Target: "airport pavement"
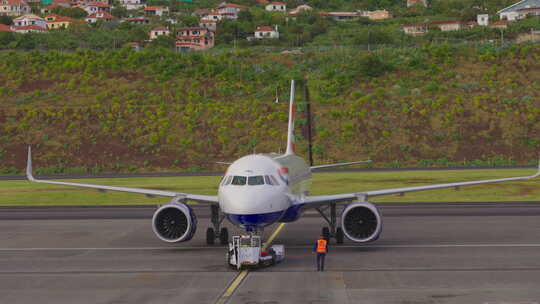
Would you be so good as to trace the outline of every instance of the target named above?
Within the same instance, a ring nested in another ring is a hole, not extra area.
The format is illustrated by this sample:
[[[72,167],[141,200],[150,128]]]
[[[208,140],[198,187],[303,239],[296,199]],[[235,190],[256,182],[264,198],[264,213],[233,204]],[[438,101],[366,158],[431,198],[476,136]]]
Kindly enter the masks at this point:
[[[249,272],[227,302],[237,304],[318,303],[540,303],[540,203],[516,203],[489,204],[384,204],[381,209],[385,220],[382,238],[374,244],[360,245],[348,242],[342,246],[332,245],[327,260],[327,272],[315,272],[312,245],[324,223],[320,217],[310,214],[296,223],[287,224],[274,242],[286,244],[286,258],[284,262],[271,268]],[[204,233],[208,223],[207,209],[195,208],[200,219],[195,239],[188,243],[166,244],[153,237],[149,221],[153,207],[110,207],[88,208],[71,207],[45,208],[0,208],[0,303],[215,303],[238,273],[225,265],[225,248],[218,246],[209,247],[204,244]],[[273,231],[267,228],[266,235]]]

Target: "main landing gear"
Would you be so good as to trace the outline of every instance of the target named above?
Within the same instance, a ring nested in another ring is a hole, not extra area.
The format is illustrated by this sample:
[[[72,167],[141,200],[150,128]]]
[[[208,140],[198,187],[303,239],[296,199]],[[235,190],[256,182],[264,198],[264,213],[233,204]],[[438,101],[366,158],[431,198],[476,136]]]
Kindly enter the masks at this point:
[[[328,242],[331,237],[335,239],[337,244],[343,244],[344,238],[343,230],[341,227],[337,227],[336,212],[336,203],[331,203],[330,205],[323,208],[315,208],[325,220],[328,223],[329,227],[327,226],[323,227],[321,233]],[[324,213],[329,209],[329,217]]]
[[[215,204],[211,204],[211,222],[213,227],[208,227],[206,233],[206,243],[209,245],[214,245],[216,239],[219,239],[219,243],[222,245],[227,245],[229,242],[229,233],[227,227],[221,227],[221,223],[222,223],[225,217],[222,215],[220,215],[219,206]]]

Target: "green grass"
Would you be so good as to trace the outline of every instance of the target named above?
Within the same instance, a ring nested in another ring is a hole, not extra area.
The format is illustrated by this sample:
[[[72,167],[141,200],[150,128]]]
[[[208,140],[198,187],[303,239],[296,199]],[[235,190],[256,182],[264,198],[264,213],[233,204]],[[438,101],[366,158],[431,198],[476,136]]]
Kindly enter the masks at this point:
[[[375,172],[347,173],[315,173],[312,188],[313,195],[363,191],[398,187],[471,180],[498,178],[533,174],[535,170],[529,169],[498,170],[429,171]],[[149,198],[143,195],[113,192],[103,193],[92,190],[62,186],[32,183],[25,181],[1,181],[0,186],[0,205],[5,206],[56,205],[110,205],[159,204],[167,202],[168,198]],[[451,189],[428,191],[408,194],[403,197],[395,196],[385,196],[372,199],[373,202],[463,202],[486,201],[540,201],[540,179],[534,180],[475,186],[463,188],[458,192]],[[127,178],[73,180],[71,181],[108,185],[170,190],[201,194],[215,194],[220,177],[198,177],[189,177]]]

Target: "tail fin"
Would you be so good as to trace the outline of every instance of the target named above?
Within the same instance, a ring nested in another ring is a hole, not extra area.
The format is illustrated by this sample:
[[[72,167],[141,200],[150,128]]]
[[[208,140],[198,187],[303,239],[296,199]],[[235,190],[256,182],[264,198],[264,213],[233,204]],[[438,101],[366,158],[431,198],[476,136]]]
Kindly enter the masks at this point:
[[[294,125],[296,109],[294,102],[295,92],[295,81],[291,80],[290,102],[289,109],[288,133],[287,143],[287,147],[285,155],[290,155],[295,154],[294,131]]]

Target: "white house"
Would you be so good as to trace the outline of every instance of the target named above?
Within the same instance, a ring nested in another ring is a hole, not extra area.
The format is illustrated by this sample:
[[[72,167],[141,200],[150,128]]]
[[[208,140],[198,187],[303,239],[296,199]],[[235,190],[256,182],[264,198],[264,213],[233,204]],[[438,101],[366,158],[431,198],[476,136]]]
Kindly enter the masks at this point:
[[[513,21],[524,18],[531,15],[536,16],[540,16],[540,0],[523,0],[514,4],[502,9],[497,12],[501,20]]]
[[[282,11],[282,12],[286,11],[286,4],[283,2],[271,2],[265,6],[265,9],[268,11]]]
[[[20,16],[26,14],[30,14],[31,10],[30,6],[23,0],[0,0],[0,15],[15,16]]]
[[[169,8],[165,6],[149,6],[144,9],[144,10],[147,15],[154,16],[162,16],[169,13]]]
[[[14,26],[18,27],[31,26],[37,26],[42,28],[47,29],[47,25],[46,20],[36,15],[30,14],[28,14],[14,19],[13,22]]]
[[[402,28],[405,34],[411,35],[414,36],[422,35],[428,32],[428,27],[426,23],[420,23],[416,24],[404,25]]]
[[[488,26],[489,22],[489,15],[487,14],[481,14],[477,15],[477,22],[479,26]]]
[[[223,19],[223,15],[218,12],[213,11],[211,12],[210,12],[201,18],[201,21],[212,21],[217,22]]]
[[[459,30],[463,27],[463,23],[460,21],[454,20],[450,20],[452,21],[432,21],[428,24],[431,26],[434,26],[439,28],[442,32],[449,31],[454,31]]]
[[[133,10],[140,9],[146,6],[145,2],[147,1],[143,0],[120,0],[120,4],[126,8],[128,10]]]
[[[109,5],[101,2],[96,2],[86,5],[83,9],[88,13],[86,14],[91,15],[98,12],[110,12],[110,8],[111,9]]]
[[[300,5],[294,9],[291,10],[288,15],[291,17],[295,17],[296,16],[302,12],[307,11],[309,11],[313,9],[311,6],[303,4],[304,5]]]
[[[211,31],[216,32],[217,30],[217,25],[218,21],[212,20],[203,20],[201,19],[199,23],[199,25],[201,28],[205,28]]]
[[[105,22],[111,22],[115,20],[117,18],[106,12],[97,12],[90,15],[85,18],[85,21],[89,23],[95,23],[99,20],[101,20]]]
[[[169,29],[167,27],[161,26],[159,27],[153,28],[150,33],[150,40],[152,40],[156,39],[160,36],[165,35],[169,35],[170,33]]]
[[[279,33],[277,27],[273,28],[268,26],[263,26],[257,28],[254,33],[254,37],[257,39],[274,39],[279,38]]]
[[[228,19],[236,19],[238,18],[238,14],[241,10],[246,8],[247,7],[241,5],[230,3],[224,3],[217,8],[218,13],[220,13],[223,18]]]
[[[44,33],[48,32],[48,29],[40,26],[34,25],[28,25],[24,26],[15,26],[14,28],[14,32],[19,33]]]

